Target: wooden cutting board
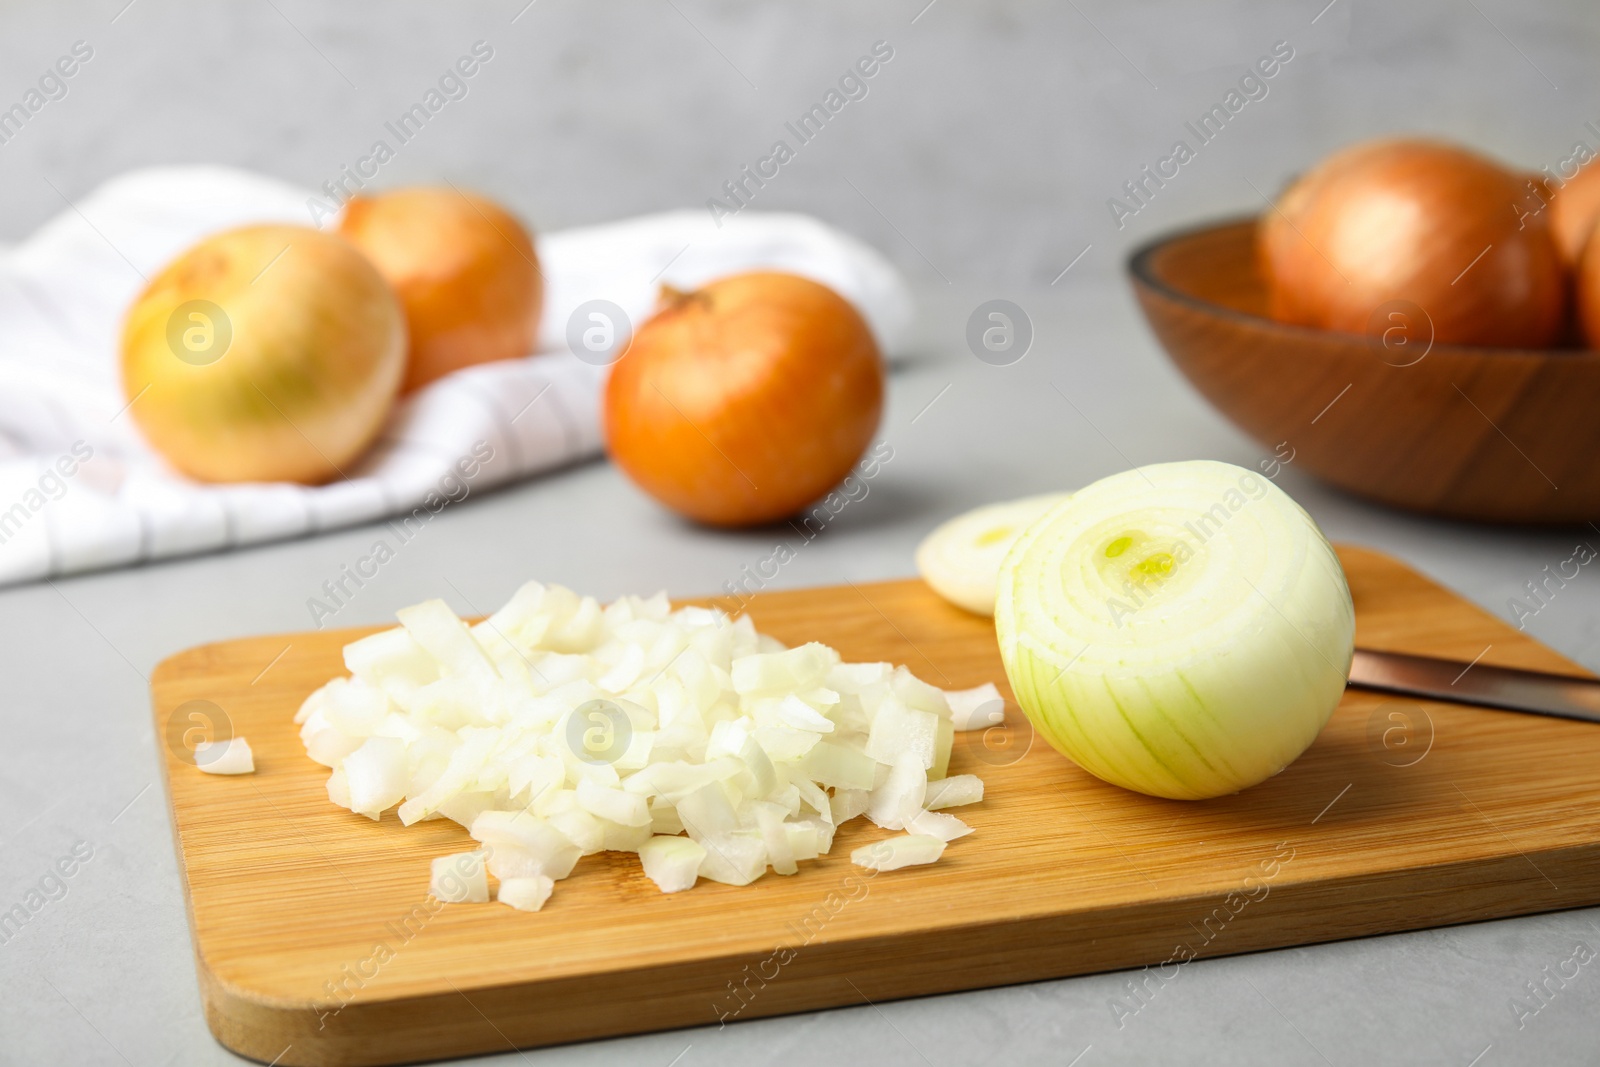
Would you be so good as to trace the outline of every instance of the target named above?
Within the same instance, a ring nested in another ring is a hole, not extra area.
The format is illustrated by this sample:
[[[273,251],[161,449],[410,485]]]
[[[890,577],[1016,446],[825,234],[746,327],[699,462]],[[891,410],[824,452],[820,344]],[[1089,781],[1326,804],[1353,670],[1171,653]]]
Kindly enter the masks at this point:
[[[959,736],[950,773],[978,772],[988,784],[985,802],[959,812],[977,831],[951,845],[939,864],[870,876],[849,864],[850,849],[888,835],[864,822],[839,833],[832,855],[787,878],[770,875],[743,889],[703,882],[689,893],[661,895],[629,854],[586,857],[540,914],[493,905],[427,906],[430,857],[471,847],[464,829],[443,820],[403,829],[391,811],[379,824],[334,807],[325,797],[326,770],[305,757],[291,718],[304,696],[342,669],[340,648],[366,629],[251,638],[191,649],[160,664],[152,684],[157,729],[168,739],[167,779],[207,1019],[219,1041],[243,1055],[278,1064],[383,1064],[533,1046],[1153,964],[1145,983],[1157,983],[1190,956],[1204,957],[1600,903],[1600,726],[1350,691],[1314,748],[1277,778],[1235,797],[1200,803],[1152,799],[1099,782],[1032,737],[1014,704],[1006,731]],[[759,628],[791,643],[823,640],[849,659],[901,662],[941,688],[1004,681],[990,622],[948,607],[917,580],[761,594],[748,607]],[[1358,642],[1369,647],[1580,674],[1582,669],[1388,557],[1363,549],[1340,549],[1356,601]],[[256,751],[257,773],[235,779],[203,775],[182,760],[192,700],[219,708]]]

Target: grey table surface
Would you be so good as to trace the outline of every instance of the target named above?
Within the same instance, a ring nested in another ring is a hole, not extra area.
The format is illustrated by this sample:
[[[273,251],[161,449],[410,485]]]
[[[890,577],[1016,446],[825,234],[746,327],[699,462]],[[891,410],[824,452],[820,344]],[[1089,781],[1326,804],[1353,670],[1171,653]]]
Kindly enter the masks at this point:
[[[307,598],[373,540],[371,527],[258,548],[0,591],[0,659],[11,739],[0,748],[0,798],[5,810],[0,906],[9,906],[80,840],[93,845],[93,857],[0,953],[0,1063],[221,1064],[236,1060],[210,1038],[203,1021],[145,682],[160,659],[197,642],[309,627]],[[1510,1003],[1582,943],[1600,947],[1600,910],[1590,909],[1195,962],[1132,1018],[1111,1010],[1129,975],[1107,974],[479,1058],[476,1063],[699,1065],[865,1061],[884,1064],[1225,1062],[1242,1064],[1595,1063],[1600,980],[1586,969],[1520,1021]],[[980,502],[1080,484],[1131,465],[1200,456],[1253,465],[1268,454],[1214,414],[1165,361],[1120,281],[1091,279],[1038,290],[923,286],[917,350],[895,371],[882,433],[894,456],[869,491],[779,573],[777,587],[907,576],[915,542],[942,517]],[[781,532],[722,533],[693,528],[665,513],[598,460],[449,507],[341,611],[338,624],[380,623],[406,603],[441,594],[462,612],[498,604],[524,579],[538,576],[602,596],[664,588],[675,594],[709,593],[770,550]],[[1522,584],[1595,531],[1485,528],[1386,512],[1318,485],[1291,465],[1278,479],[1334,537],[1387,550],[1501,616]],[[1600,581],[1585,572],[1527,624],[1532,633],[1592,668],[1600,668]],[[982,299],[1008,297],[1027,310],[1037,333],[1029,355],[1008,368],[983,365],[965,348],[965,320]]]

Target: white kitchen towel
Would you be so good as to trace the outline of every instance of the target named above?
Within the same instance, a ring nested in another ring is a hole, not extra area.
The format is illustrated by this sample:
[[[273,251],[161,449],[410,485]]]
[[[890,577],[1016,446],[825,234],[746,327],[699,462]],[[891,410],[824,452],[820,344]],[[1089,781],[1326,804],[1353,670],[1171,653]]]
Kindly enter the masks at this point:
[[[595,454],[601,446],[599,392],[606,370],[576,358],[567,347],[568,320],[588,300],[610,300],[637,325],[649,315],[661,283],[688,289],[724,274],[759,268],[783,269],[822,281],[856,304],[889,354],[903,347],[913,312],[909,292],[896,271],[873,249],[807,216],[745,212],[717,224],[705,211],[678,211],[538,236],[546,293],[538,353],[525,359],[482,365],[443,378],[399,403],[377,444],[342,481],[319,487],[278,484],[202,485],[179,476],[145,445],[126,409],[118,368],[118,340],[124,311],[155,271],[209,232],[254,222],[311,223],[310,192],[266,177],[219,167],[171,167],[135,171],[102,185],[18,245],[0,251],[0,584],[250,544],[410,513],[419,523],[471,490],[530,475]]]

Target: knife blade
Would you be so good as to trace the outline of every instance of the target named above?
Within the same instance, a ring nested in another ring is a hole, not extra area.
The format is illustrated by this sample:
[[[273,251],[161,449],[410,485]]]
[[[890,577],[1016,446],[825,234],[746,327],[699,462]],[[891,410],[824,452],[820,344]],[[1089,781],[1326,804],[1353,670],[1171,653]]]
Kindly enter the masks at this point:
[[[1350,686],[1397,694],[1423,697],[1506,710],[1600,723],[1600,680],[1398,653],[1357,648],[1354,654],[1349,679]]]

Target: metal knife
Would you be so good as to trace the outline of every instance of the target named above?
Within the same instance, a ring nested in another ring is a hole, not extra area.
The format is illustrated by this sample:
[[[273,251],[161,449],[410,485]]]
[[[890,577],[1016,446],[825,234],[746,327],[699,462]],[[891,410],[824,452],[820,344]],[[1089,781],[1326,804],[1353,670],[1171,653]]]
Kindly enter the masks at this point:
[[[1351,686],[1386,692],[1542,715],[1600,723],[1600,680],[1358,648],[1355,652],[1348,681]]]

